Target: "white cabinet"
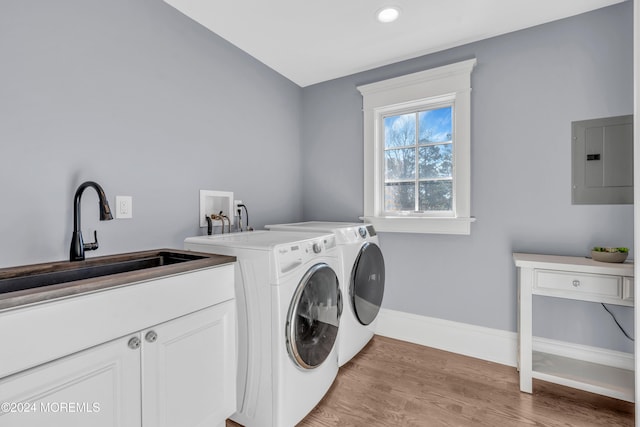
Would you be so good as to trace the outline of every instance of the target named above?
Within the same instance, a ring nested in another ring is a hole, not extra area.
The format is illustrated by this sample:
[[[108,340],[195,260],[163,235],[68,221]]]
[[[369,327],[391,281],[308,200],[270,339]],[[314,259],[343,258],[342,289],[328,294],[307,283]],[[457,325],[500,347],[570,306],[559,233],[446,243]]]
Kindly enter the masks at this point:
[[[152,328],[141,333],[142,345],[142,418],[144,427],[201,426],[215,426],[225,419],[236,410],[236,384],[235,321],[235,305],[232,300],[224,303]]]
[[[52,348],[41,348],[39,358],[49,360],[32,368],[33,358],[23,357],[23,369],[15,372],[20,361],[12,352],[11,373],[0,379],[0,426],[48,427],[52,425],[70,427],[174,427],[221,426],[236,409],[236,313],[233,295],[233,264],[202,271],[174,276],[163,281],[148,282],[90,295],[0,313],[0,329],[19,328],[15,320],[31,321],[21,332],[29,331],[33,322],[46,321],[41,312],[51,316],[49,322],[60,329],[54,329],[40,322],[39,330],[57,334],[61,337]],[[60,352],[77,347],[79,341],[85,348],[58,358]],[[160,313],[174,314],[161,323],[153,322],[161,317]],[[83,326],[59,323],[69,317]],[[103,338],[119,332],[119,337],[105,343]],[[131,324],[148,326],[124,332]],[[25,344],[38,336],[22,335]],[[84,331],[77,339],[73,339],[76,331]],[[195,295],[184,294],[184,290],[193,290]],[[105,314],[110,321],[100,325],[105,319]],[[123,305],[131,310],[120,311]],[[10,351],[5,346],[0,353]],[[118,302],[117,308],[109,305]]]
[[[515,253],[513,257],[518,271],[518,322],[519,344],[518,365],[520,372],[520,391],[532,393],[532,379],[535,378],[564,385],[629,401],[634,401],[634,371],[590,362],[534,350],[533,345],[532,326],[534,314],[532,304],[534,295],[538,295],[627,306],[634,306],[633,293],[633,263],[612,264],[594,261],[588,258]]]
[[[55,426],[76,427],[90,426],[95,427],[139,427],[141,418],[140,391],[140,351],[133,351],[127,347],[128,338],[122,338],[11,376],[0,381],[0,426],[41,427]]]

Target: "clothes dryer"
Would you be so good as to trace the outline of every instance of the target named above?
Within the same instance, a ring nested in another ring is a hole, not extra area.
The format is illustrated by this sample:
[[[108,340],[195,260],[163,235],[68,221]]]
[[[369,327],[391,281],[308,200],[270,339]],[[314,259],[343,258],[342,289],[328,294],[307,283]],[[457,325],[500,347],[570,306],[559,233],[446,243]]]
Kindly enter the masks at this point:
[[[338,361],[340,367],[353,358],[370,340],[374,334],[377,321],[377,317],[383,299],[385,280],[385,268],[383,255],[380,249],[378,236],[373,226],[369,224],[357,223],[311,221],[305,222],[271,225],[264,227],[273,231],[309,232],[332,233],[336,236],[337,245],[340,250],[343,275],[340,281],[343,295],[345,299],[344,310],[341,320],[338,337]]]
[[[335,379],[338,369],[336,343],[342,306],[342,298],[339,284],[340,262],[335,236],[331,234],[256,231],[222,235],[190,237],[185,240],[185,249],[236,256],[236,299],[238,306],[238,409],[231,419],[247,427],[289,427],[295,425],[307,415],[323,397]]]

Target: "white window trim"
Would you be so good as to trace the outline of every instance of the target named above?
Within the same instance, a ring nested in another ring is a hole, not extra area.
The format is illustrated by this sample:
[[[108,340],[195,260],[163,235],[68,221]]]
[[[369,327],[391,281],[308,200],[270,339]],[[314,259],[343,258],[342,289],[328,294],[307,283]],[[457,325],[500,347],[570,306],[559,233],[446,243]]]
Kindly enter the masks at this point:
[[[378,231],[393,232],[455,234],[471,234],[471,223],[476,220],[470,214],[470,159],[471,73],[477,62],[475,58],[453,64],[357,87],[363,97],[364,127],[364,215],[361,219],[373,224]],[[453,173],[455,190],[453,216],[386,216],[383,211],[384,159],[380,123],[383,113],[395,108],[402,108],[432,100],[436,101],[443,98],[454,99],[455,105],[454,132],[455,138],[453,151],[454,167]]]

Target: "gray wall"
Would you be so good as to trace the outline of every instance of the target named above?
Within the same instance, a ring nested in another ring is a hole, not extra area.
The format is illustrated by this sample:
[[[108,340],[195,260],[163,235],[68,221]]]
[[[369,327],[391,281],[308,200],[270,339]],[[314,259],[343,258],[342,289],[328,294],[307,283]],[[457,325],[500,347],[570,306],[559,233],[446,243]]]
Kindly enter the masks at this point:
[[[303,88],[303,203],[305,220],[357,220],[363,212],[363,177],[362,100],[356,86],[475,57],[479,62],[472,75],[472,215],[478,218],[469,236],[381,233],[380,238],[386,260],[387,280],[384,308],[510,331],[516,331],[516,272],[510,254],[515,251],[585,256],[593,245],[633,246],[633,206],[571,206],[570,143],[571,121],[633,113],[632,86],[632,1],[605,9],[320,84]],[[534,306],[538,315],[534,334],[631,352],[634,345],[625,339],[603,309],[595,304],[538,299]],[[626,328],[633,331],[633,310],[612,307]]]
[[[475,57],[479,60],[473,75],[472,212],[478,219],[470,236],[381,234],[388,274],[385,308],[512,331],[516,324],[515,270],[510,259],[512,250],[583,255],[594,244],[632,245],[632,206],[571,206],[570,201],[570,121],[632,113],[632,2],[561,21],[302,89],[158,0],[58,0],[3,0],[0,5],[0,267],[67,259],[72,226],[72,197],[77,186],[89,178],[102,184],[112,204],[116,195],[133,195],[133,219],[99,223],[95,195],[88,189],[83,198],[83,233],[98,229],[101,247],[89,256],[160,247],[181,247],[184,237],[203,233],[198,226],[198,190],[229,190],[248,204],[254,226],[305,219],[356,220],[362,213],[362,129],[361,98],[354,86]],[[536,308],[546,311],[545,322],[536,324],[538,334],[628,351],[632,349],[599,306],[540,300]],[[632,327],[633,310],[616,310],[627,329]]]
[[[184,237],[203,233],[198,226],[200,189],[232,191],[246,203],[257,226],[284,218],[300,219],[302,210],[300,156],[301,88],[194,22],[160,0],[2,0],[0,10],[0,267],[67,259],[72,229],[72,201],[76,187],[85,180],[95,180],[103,186],[113,207],[115,195],[133,195],[133,219],[98,222],[97,197],[93,190],[86,190],[83,197],[83,232],[87,241],[92,240],[91,229],[98,229],[101,248],[88,256],[162,247],[181,248]]]

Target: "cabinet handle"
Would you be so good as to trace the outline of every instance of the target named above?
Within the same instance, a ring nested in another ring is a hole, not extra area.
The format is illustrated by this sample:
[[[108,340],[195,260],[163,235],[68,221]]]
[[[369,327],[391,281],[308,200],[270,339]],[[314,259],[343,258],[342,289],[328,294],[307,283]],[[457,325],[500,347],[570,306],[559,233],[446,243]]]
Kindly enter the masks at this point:
[[[580,285],[580,281],[578,280],[573,280],[572,284],[573,284],[574,287],[579,287]]]
[[[141,344],[141,340],[137,337],[132,337],[128,342],[128,346],[130,349],[134,349],[134,350],[139,348]]]
[[[147,332],[145,336],[145,340],[150,343],[152,343],[156,341],[157,339],[157,334],[154,330]]]

